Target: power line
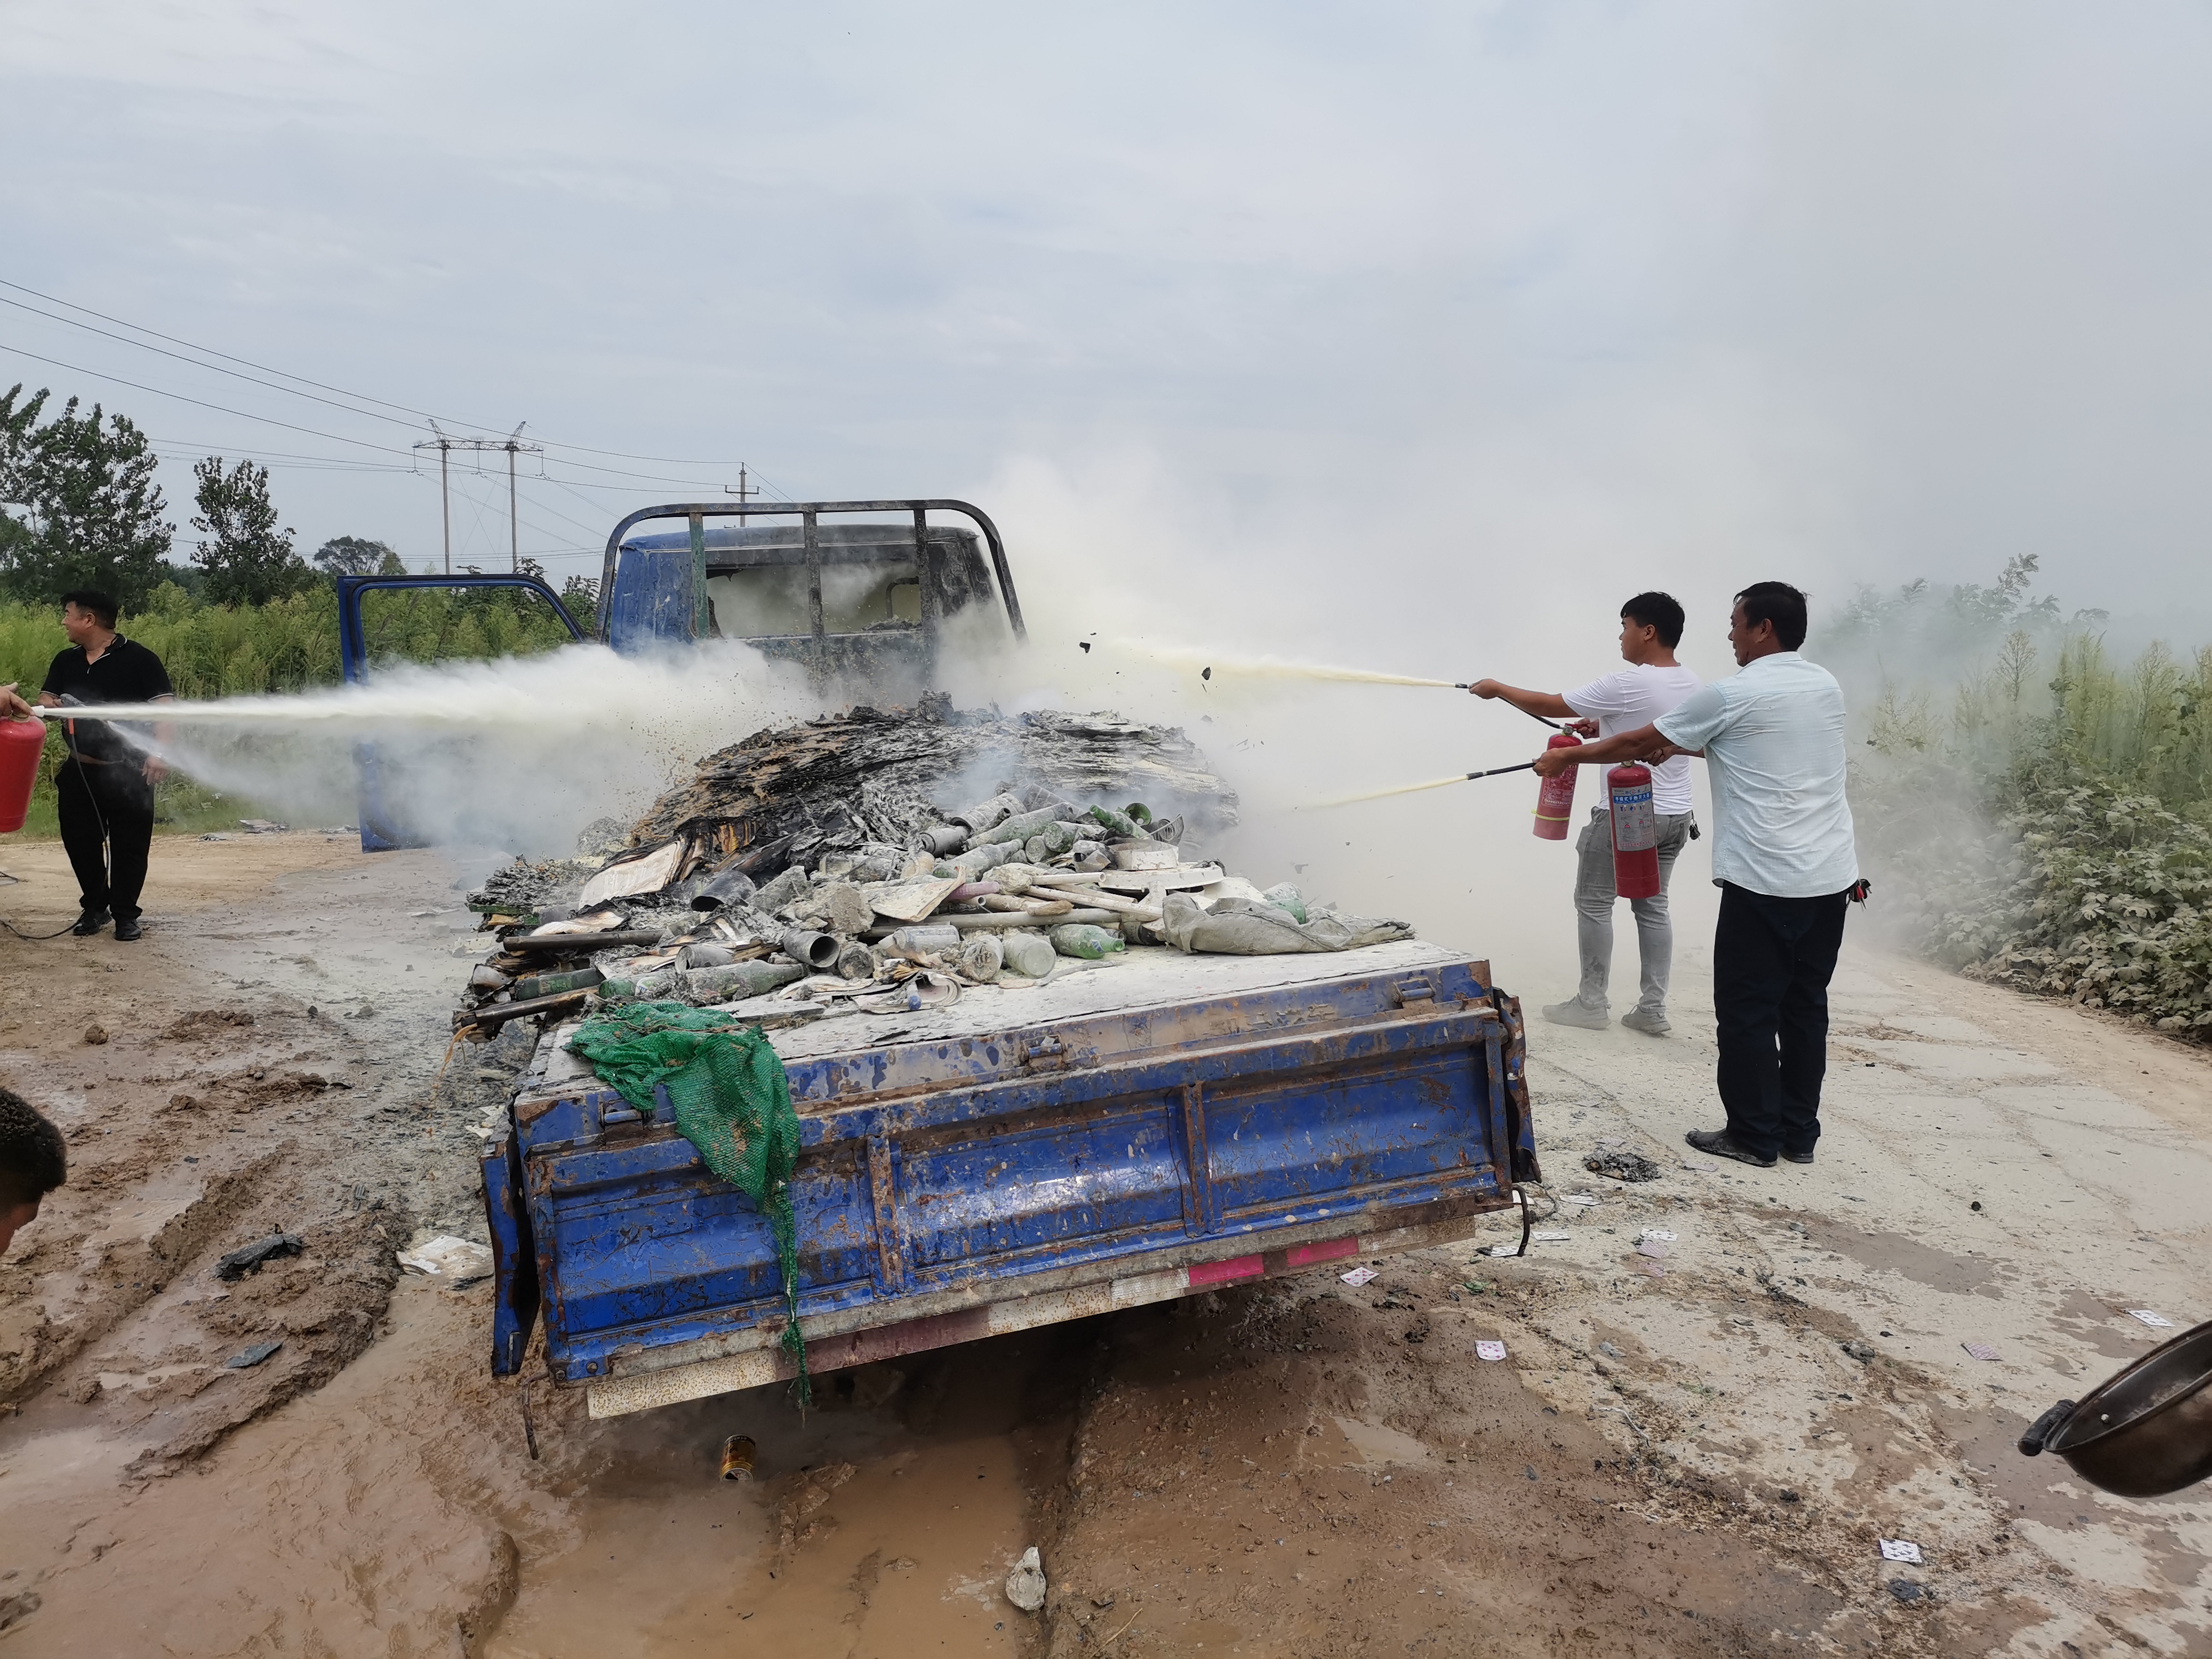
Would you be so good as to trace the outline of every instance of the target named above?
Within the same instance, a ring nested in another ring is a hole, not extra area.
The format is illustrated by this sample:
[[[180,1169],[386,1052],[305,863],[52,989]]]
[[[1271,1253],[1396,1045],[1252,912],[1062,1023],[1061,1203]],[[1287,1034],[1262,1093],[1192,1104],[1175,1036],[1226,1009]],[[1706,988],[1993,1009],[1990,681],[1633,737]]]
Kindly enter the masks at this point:
[[[391,455],[411,459],[412,452],[389,445],[348,437],[224,405],[24,349],[1,341],[0,349],[29,359],[230,416]],[[563,460],[561,465],[702,490],[719,490],[723,487],[718,483],[644,474],[627,470],[597,467],[590,463]]]
[[[0,295],[0,305],[8,305],[32,315],[64,324],[137,349],[147,350],[189,365],[227,375],[287,395],[302,398],[362,416],[412,428],[419,424],[418,421],[359,408],[353,404],[276,384],[237,370],[207,362],[69,319],[62,318]]]
[[[447,425],[474,428],[487,433],[497,430],[491,424],[450,417],[433,416],[429,412],[372,395],[339,387],[264,364],[210,348],[101,313],[0,277],[0,285],[70,310],[82,313],[137,333],[143,334],[208,356],[216,357],[287,380],[292,380],[362,403],[378,404],[387,409],[397,410],[422,420],[445,419]],[[549,447],[613,458],[710,469],[722,467],[726,463],[712,460],[702,460],[618,452],[546,439],[540,441]],[[18,306],[21,309],[71,326],[88,328],[88,325],[78,323],[71,319],[56,317],[0,296],[0,302]],[[146,345],[143,342],[135,341],[108,334],[101,330],[89,328],[89,331],[144,349],[155,350],[160,349]],[[391,420],[392,416],[379,415],[368,410],[354,410],[350,411],[374,418]],[[271,386],[270,389],[299,396],[309,396],[288,387]],[[216,364],[197,364],[222,373],[234,372],[219,368]],[[598,469],[618,472],[619,476],[647,476],[633,473],[619,473],[618,470]],[[769,486],[770,493],[781,496],[782,492]],[[665,482],[691,482],[687,480],[661,480]],[[174,353],[161,352],[163,356],[176,356]],[[179,358],[179,361],[192,362],[191,358]],[[318,402],[329,402],[329,399],[317,398]],[[55,362],[40,357],[40,361]],[[343,404],[333,404],[337,407],[347,407]],[[95,371],[80,370],[89,374]],[[268,382],[255,382],[267,386]],[[571,463],[580,465],[583,463]]]
[[[70,363],[0,342],[0,349],[15,355],[139,390],[233,416],[335,441],[411,459],[411,452],[367,441],[349,438],[216,404]]]
[[[452,573],[449,466],[451,451],[457,449],[476,452],[503,451],[507,453],[510,495],[511,564],[519,566],[519,522],[516,506],[516,455],[520,452],[543,453],[542,446],[518,442],[525,422],[503,441],[452,437],[440,430],[435,439],[414,444],[416,452],[434,447],[440,454],[441,501],[444,505],[446,562],[447,574]]]
[[[533,500],[532,506],[540,509],[587,534],[596,533],[593,526],[575,520],[561,511],[541,501]],[[557,481],[541,475],[532,482],[541,481],[553,483],[558,487],[567,489]],[[598,511],[597,504],[586,501],[586,507]],[[580,501],[586,499],[579,495]]]
[[[267,373],[365,402],[374,403],[426,419],[429,418],[426,412],[366,394],[349,391],[209,348],[88,308],[0,277],[0,285],[64,307],[100,319],[138,333],[147,334],[206,355],[218,357]],[[471,422],[454,422],[458,424],[477,424]]]
[[[219,453],[258,463],[275,471],[319,471],[377,475],[422,477],[419,468],[400,465],[328,458],[293,457],[222,445],[185,447],[154,440],[149,447],[158,459],[169,461],[193,463],[207,454]]]
[[[238,409],[16,347],[0,345],[1,349],[43,363],[236,417],[404,459],[406,465],[349,460],[334,457],[311,457],[277,452],[235,451],[296,470],[420,474],[412,453],[392,446],[357,439]],[[357,392],[200,345],[1,278],[0,285],[68,309],[214,357],[366,403],[377,404],[428,420],[435,431],[438,423],[425,412],[368,394]],[[300,397],[355,415],[403,425],[412,424],[396,416],[322,397],[162,349],[65,317],[60,317],[0,295],[0,301],[35,317],[78,328],[106,339],[152,352],[177,362],[222,374],[274,392]],[[563,456],[556,459],[560,465],[603,475],[606,478],[633,478],[654,486],[668,485],[690,490],[727,492],[728,487],[718,482],[643,473],[632,469],[612,468]],[[523,447],[542,453],[544,448],[683,465],[713,466],[714,463],[686,461],[544,440],[542,444]],[[661,494],[658,488],[649,489],[581,478],[564,480],[542,469],[538,477],[574,493],[575,487],[634,495]],[[447,447],[497,448],[504,445],[481,440],[447,440],[441,447],[441,473]],[[782,499],[790,499],[782,490],[762,480],[767,494]],[[741,461],[739,495],[748,493],[744,481],[750,469]],[[157,447],[155,453],[161,459],[185,460],[189,457],[163,453]],[[511,534],[511,557],[519,557],[519,538]],[[511,525],[516,516],[513,507],[514,480],[510,478]],[[213,446],[218,450],[231,450],[232,445]],[[446,538],[450,545],[450,518]],[[459,422],[453,424],[472,425],[479,423]],[[418,443],[416,449],[434,446]],[[514,458],[510,454],[511,473]]]

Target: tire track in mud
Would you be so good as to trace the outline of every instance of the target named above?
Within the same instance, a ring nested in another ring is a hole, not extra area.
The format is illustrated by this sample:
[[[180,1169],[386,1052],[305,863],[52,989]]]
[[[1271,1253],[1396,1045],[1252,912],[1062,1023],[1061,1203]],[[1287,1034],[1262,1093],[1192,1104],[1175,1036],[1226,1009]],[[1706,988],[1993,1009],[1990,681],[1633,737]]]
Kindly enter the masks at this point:
[[[143,1477],[201,1455],[233,1429],[325,1382],[371,1341],[396,1277],[394,1210],[351,1211],[342,1196],[355,1188],[331,1177],[330,1140],[349,1144],[380,1100],[342,1074],[360,1068],[357,1043],[319,1017],[264,1000],[259,1017],[239,1009],[197,1009],[150,1034],[100,1042],[100,1064],[123,1070],[82,1084],[88,1095],[109,1084],[95,1111],[88,1102],[68,1132],[73,1170],[33,1249],[7,1265],[19,1334],[0,1354],[11,1362],[5,1393],[17,1406],[48,1390],[153,1442],[127,1471]],[[253,1239],[282,1231],[301,1239],[304,1253],[226,1284],[212,1275],[217,1257]],[[280,1343],[276,1358],[241,1368],[224,1363],[257,1341]],[[134,1080],[127,1075],[133,1060],[154,1064]]]
[[[94,1245],[89,1236],[40,1240],[36,1251],[25,1252],[15,1265],[25,1269],[52,1254],[97,1249],[96,1257],[52,1274],[53,1287],[41,1281],[35,1294],[48,1300],[21,1305],[35,1323],[0,1335],[0,1401],[18,1403],[89,1346],[101,1342],[127,1319],[158,1297],[194,1259],[208,1252],[236,1216],[252,1205],[255,1194],[285,1154],[281,1148],[256,1156],[241,1168],[212,1174],[198,1194],[149,1237]]]
[[[240,913],[212,908],[168,921],[119,957],[92,946],[51,952],[45,971],[0,1018],[0,1079],[32,1097],[64,1129],[71,1174],[0,1267],[0,1400],[18,1409],[48,1398],[84,1409],[96,1424],[142,1437],[141,1475],[198,1456],[240,1425],[323,1383],[364,1351],[386,1313],[397,1269],[392,1255],[421,1220],[470,1231],[473,1158],[463,1129],[517,1062],[511,1042],[480,1048],[434,1092],[428,1086],[447,1036],[436,976],[408,972],[416,958],[446,954],[435,934],[453,922],[392,928],[392,905],[434,897],[451,877],[434,860],[387,860],[368,891],[350,849],[289,836],[254,854],[307,921],[317,955],[298,955],[293,929],[275,956],[266,931],[238,927]],[[227,1285],[210,1274],[217,1255],[280,1231],[303,1239],[307,1254]],[[274,1358],[240,1369],[225,1363],[255,1343],[281,1342]],[[162,852],[194,861],[229,857],[188,844]],[[115,974],[129,975],[132,995],[118,1003]],[[100,1024],[82,1024],[88,1006],[102,1009]]]

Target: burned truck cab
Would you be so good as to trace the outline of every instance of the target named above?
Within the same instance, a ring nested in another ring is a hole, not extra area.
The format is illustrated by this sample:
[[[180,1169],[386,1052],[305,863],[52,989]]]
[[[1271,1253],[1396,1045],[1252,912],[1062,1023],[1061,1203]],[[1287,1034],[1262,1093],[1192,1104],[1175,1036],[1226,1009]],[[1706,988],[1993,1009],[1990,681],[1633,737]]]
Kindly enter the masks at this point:
[[[971,646],[1000,635],[1000,614],[1017,641],[1024,635],[1018,603],[996,527],[977,509],[956,501],[670,505],[645,509],[623,520],[610,538],[602,582],[600,638],[617,650],[633,652],[708,638],[740,639],[773,658],[803,664],[820,680],[863,684],[893,702],[933,688],[947,640]],[[686,520],[684,530],[637,532],[640,525],[673,519]],[[932,512],[964,516],[975,528],[929,522]],[[872,522],[824,522],[825,518],[864,514]]]

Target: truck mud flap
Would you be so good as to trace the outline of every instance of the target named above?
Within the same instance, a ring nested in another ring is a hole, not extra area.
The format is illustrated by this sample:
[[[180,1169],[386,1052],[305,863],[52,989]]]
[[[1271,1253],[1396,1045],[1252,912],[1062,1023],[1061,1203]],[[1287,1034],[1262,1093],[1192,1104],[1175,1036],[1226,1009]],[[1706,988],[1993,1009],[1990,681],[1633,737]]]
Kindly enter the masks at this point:
[[[1526,1074],[1526,1037],[1524,1019],[1519,999],[1493,987],[1490,999],[1505,1028],[1503,1061],[1512,1177],[1516,1182],[1541,1183],[1542,1179],[1534,1142],[1531,1104]]]
[[[493,1373],[502,1377],[518,1372],[541,1305],[539,1278],[534,1244],[523,1199],[520,1152],[515,1137],[507,1133],[488,1146],[480,1160],[480,1172],[494,1259]]]

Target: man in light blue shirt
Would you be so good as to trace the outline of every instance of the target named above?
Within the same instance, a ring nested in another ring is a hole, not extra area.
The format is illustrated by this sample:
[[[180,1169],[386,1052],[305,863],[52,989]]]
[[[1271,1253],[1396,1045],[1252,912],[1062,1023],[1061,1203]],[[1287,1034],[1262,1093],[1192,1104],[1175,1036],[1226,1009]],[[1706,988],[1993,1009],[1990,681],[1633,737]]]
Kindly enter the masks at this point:
[[[1848,900],[1863,894],[1845,790],[1844,702],[1834,677],[1798,653],[1808,629],[1804,595],[1787,584],[1762,581],[1737,594],[1729,636],[1741,672],[1700,689],[1644,728],[1577,749],[1548,750],[1535,769],[1547,776],[1570,764],[1700,755],[1708,762],[1715,807],[1714,878],[1723,892],[1715,943],[1714,983],[1719,1052],[1717,1084],[1728,1119],[1725,1128],[1688,1133],[1696,1149],[1766,1168],[1781,1157],[1802,1164],[1813,1162],[1827,1028],[1827,989],[1841,942]]]

